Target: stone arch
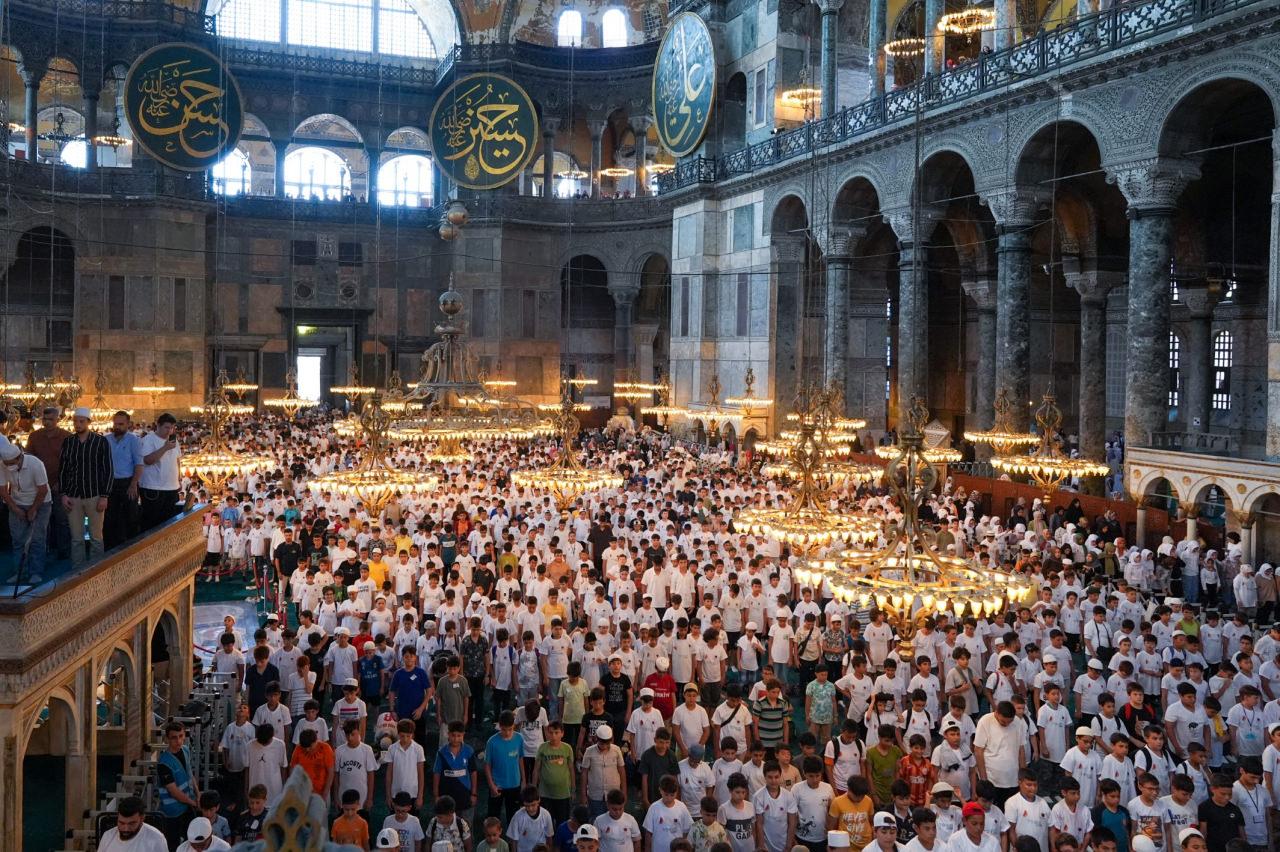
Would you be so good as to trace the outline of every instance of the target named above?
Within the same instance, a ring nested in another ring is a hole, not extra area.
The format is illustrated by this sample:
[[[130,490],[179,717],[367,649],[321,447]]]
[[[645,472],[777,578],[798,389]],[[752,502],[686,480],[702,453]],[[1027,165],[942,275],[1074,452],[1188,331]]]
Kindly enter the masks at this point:
[[[855,227],[869,228],[879,216],[882,196],[876,179],[861,170],[842,178],[831,207],[830,220],[835,225],[849,224]]]
[[[634,330],[635,371],[640,382],[655,381],[659,374],[668,372],[671,347],[671,266],[665,252],[653,251],[634,259],[627,268],[637,270],[638,288],[632,311]]]
[[[1273,564],[1280,560],[1280,493],[1269,489],[1256,494],[1251,503],[1246,504],[1253,527],[1253,560],[1255,565],[1265,562]]]
[[[723,106],[720,110],[720,124],[721,148],[725,151],[733,151],[744,147],[746,142],[748,86],[746,74],[740,71],[729,77],[724,86]]]
[[[1248,87],[1260,92],[1268,99],[1273,116],[1280,114],[1280,69],[1273,60],[1246,56],[1224,64],[1220,58],[1210,58],[1188,67],[1160,88],[1164,95],[1152,105],[1153,120],[1148,126],[1149,140],[1160,155],[1176,154],[1192,148],[1178,148],[1178,138],[1186,139],[1188,135],[1174,131],[1187,108],[1225,111],[1230,108],[1229,99],[1221,96],[1225,93],[1239,92]],[[1204,127],[1189,127],[1193,139],[1195,133],[1205,131]]]
[[[1136,500],[1142,504],[1167,511],[1171,517],[1175,515],[1177,507],[1185,501],[1184,492],[1176,481],[1165,476],[1162,471],[1151,471],[1142,476],[1130,485],[1132,494],[1136,495]]]
[[[18,769],[22,780],[20,805],[24,815],[34,817],[23,821],[24,845],[34,848],[55,848],[41,843],[55,837],[60,838],[80,813],[72,813],[72,809],[87,803],[72,803],[68,795],[81,791],[85,780],[72,772],[87,768],[81,766],[86,748],[80,700],[73,689],[65,685],[52,687],[40,700],[27,704],[29,715],[24,721],[19,749]],[[51,825],[48,818],[51,803],[63,814],[60,823]],[[33,814],[31,808],[37,800],[40,804],[40,815]],[[64,779],[60,786],[55,779],[60,769]],[[77,758],[76,766],[71,761]]]
[[[167,606],[148,622],[149,638],[148,642],[150,683],[143,685],[155,695],[154,717],[161,719],[171,715],[169,711],[185,698],[187,685],[174,682],[174,673],[183,671],[183,665],[172,666],[173,656],[182,652],[183,645],[179,631],[182,620],[174,608]],[[149,724],[154,720],[144,720],[144,724]]]

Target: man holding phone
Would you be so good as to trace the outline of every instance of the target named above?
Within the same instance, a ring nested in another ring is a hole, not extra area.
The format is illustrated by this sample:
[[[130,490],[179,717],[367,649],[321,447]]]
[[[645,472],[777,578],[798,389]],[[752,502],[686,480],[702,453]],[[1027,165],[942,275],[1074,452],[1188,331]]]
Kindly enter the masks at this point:
[[[182,452],[176,436],[176,418],[171,414],[166,412],[157,417],[155,429],[144,437],[141,444],[144,466],[139,482],[139,492],[141,500],[141,530],[146,531],[162,524],[176,514],[180,483],[179,462]]]

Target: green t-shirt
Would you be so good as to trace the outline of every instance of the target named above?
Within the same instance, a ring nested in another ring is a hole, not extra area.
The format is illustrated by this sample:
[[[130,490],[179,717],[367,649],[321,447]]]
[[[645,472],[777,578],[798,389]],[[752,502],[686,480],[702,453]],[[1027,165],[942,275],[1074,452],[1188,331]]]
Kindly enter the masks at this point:
[[[495,844],[489,844],[487,840],[482,839],[476,842],[474,848],[475,852],[510,852],[509,846],[505,840],[500,838]]]
[[[870,776],[870,781],[877,800],[886,803],[892,801],[891,787],[897,776],[897,763],[903,756],[903,752],[896,744],[889,748],[888,753],[883,753],[877,748],[866,749],[866,759]]]
[[[557,747],[545,742],[539,746],[535,759],[539,775],[538,792],[542,798],[563,800],[572,798],[574,771],[574,751],[567,743],[561,742]]]
[[[558,696],[563,702],[563,723],[567,725],[576,725],[581,723],[586,711],[585,703],[590,690],[584,678],[579,677],[576,684],[571,683],[567,678],[560,683]]]

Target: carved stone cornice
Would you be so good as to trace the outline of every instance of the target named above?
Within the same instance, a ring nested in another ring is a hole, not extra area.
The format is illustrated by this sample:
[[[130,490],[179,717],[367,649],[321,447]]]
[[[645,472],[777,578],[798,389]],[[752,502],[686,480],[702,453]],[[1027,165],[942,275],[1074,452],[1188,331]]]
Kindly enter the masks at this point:
[[[1223,293],[1221,282],[1202,280],[1179,283],[1179,301],[1188,308],[1191,318],[1196,319],[1211,319],[1215,308],[1221,300]]]
[[[201,514],[196,512],[145,538],[57,586],[41,597],[4,601],[0,606],[0,628],[7,639],[0,648],[0,705],[12,703],[66,667],[86,658],[98,643],[137,622],[193,578],[202,560]]]
[[[1104,165],[1108,182],[1116,186],[1124,194],[1131,216],[1172,213],[1182,192],[1190,182],[1200,177],[1199,164],[1190,159],[1175,157],[1155,157],[1119,164]]]

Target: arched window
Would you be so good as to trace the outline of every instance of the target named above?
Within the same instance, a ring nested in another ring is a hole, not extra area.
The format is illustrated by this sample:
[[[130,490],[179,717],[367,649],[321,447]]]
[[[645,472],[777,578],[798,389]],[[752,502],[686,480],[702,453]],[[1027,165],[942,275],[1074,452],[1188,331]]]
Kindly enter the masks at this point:
[[[557,45],[565,47],[581,47],[583,28],[583,21],[581,13],[572,9],[567,9],[560,14],[557,27]]]
[[[427,156],[407,154],[394,157],[383,164],[377,172],[378,203],[385,206],[428,207],[432,204],[432,162]]]
[[[1171,408],[1175,408],[1179,405],[1180,391],[1180,339],[1171,331],[1169,335],[1168,353],[1169,375],[1169,384],[1168,403]]]
[[[270,42],[285,46],[304,46],[417,58],[434,58],[445,54],[458,43],[457,23],[452,9],[445,0],[272,0],[226,0],[218,6],[217,0],[210,0],[218,34],[226,38]],[[378,40],[374,44],[375,22]]]
[[[287,196],[297,198],[338,200],[350,192],[350,173],[346,163],[336,154],[324,148],[309,146],[292,151],[286,156],[284,164],[284,191]]]
[[[249,159],[245,152],[237,147],[211,168],[212,185],[215,192],[224,195],[238,195],[250,193],[252,171]]]
[[[60,159],[63,164],[76,168],[85,168],[87,164],[87,144],[83,138],[78,138],[66,143],[60,154]]]
[[[628,30],[626,16],[621,9],[614,8],[606,11],[602,18],[602,44],[603,48],[626,47],[628,40],[627,34]]]
[[[1212,410],[1229,411],[1231,406],[1230,378],[1234,355],[1233,349],[1234,341],[1233,333],[1227,329],[1215,335],[1213,346],[1213,373]]]

